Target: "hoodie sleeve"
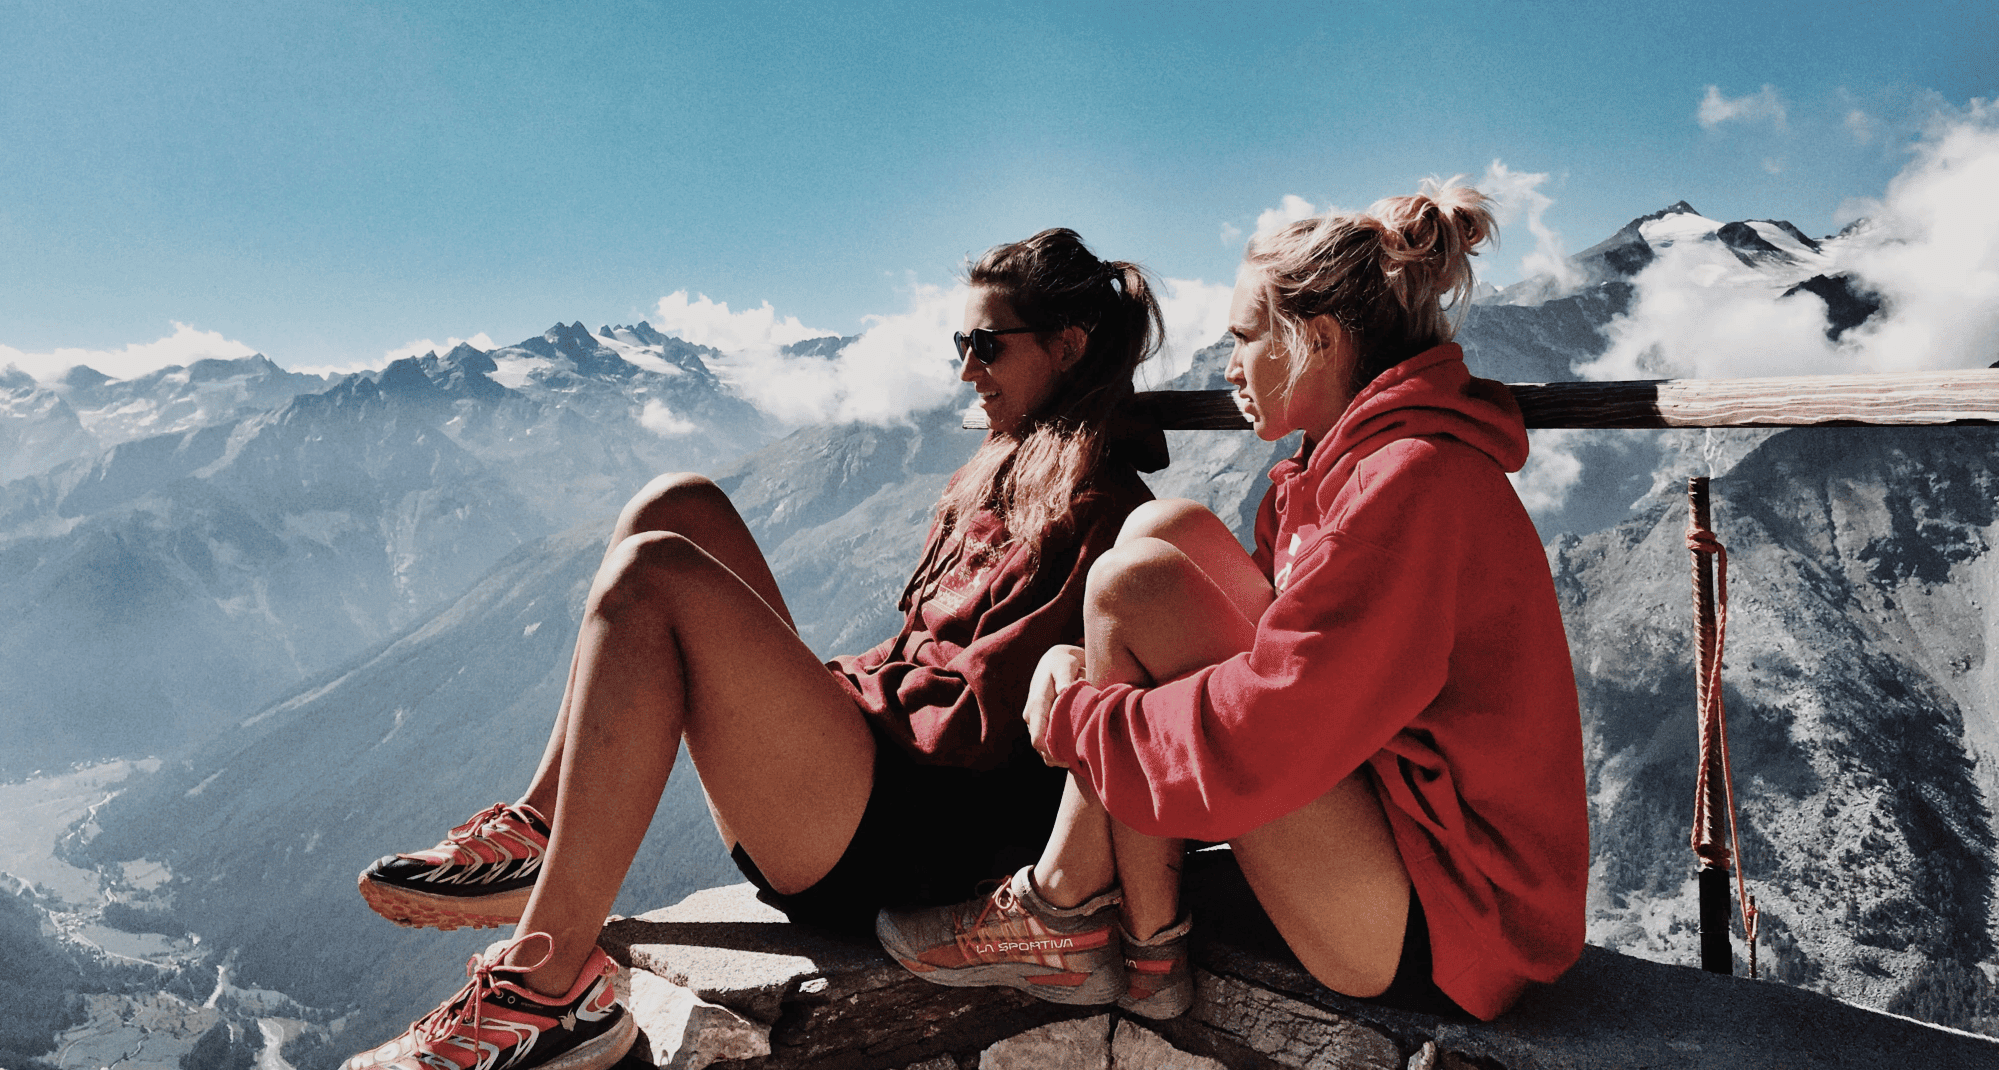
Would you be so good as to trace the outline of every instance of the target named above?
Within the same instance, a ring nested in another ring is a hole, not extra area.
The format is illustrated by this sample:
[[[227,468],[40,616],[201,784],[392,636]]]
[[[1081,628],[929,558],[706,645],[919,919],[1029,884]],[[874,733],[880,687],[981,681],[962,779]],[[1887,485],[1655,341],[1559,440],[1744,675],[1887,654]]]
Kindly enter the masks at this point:
[[[1092,496],[1077,504],[1078,529],[1046,546],[1038,568],[1029,564],[1023,551],[1011,554],[959,608],[919,607],[914,614],[932,613],[939,623],[935,632],[911,633],[881,660],[839,659],[832,666],[849,681],[862,705],[885,732],[921,763],[989,769],[1005,761],[1026,735],[1022,714],[1033,671],[1044,652],[1052,646],[1081,641],[1083,600],[1089,567],[1113,545],[1125,517],[1148,494],[1134,476],[1131,487]]]
[[[1289,583],[1261,618],[1252,650],[1158,687],[1072,685],[1058,698],[1050,731],[1055,756],[1087,778],[1112,815],[1143,834],[1226,840],[1300,807],[1349,775],[1420,714],[1444,688],[1450,667],[1461,528],[1458,488],[1438,486],[1433,473],[1406,470],[1432,451],[1396,446],[1362,464],[1355,493],[1293,560]],[[1488,477],[1504,485],[1504,476],[1494,468]]]

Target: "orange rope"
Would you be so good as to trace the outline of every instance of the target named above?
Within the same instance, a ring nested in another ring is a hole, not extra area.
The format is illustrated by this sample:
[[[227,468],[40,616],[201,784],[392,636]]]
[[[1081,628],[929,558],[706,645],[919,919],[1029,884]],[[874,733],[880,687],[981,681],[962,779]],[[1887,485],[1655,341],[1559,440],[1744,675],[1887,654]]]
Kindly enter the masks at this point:
[[[1722,656],[1727,624],[1727,552],[1712,530],[1700,525],[1691,508],[1686,536],[1687,548],[1696,555],[1712,555],[1716,565],[1716,618],[1712,640],[1701,643],[1705,663],[1701,666],[1707,686],[1699,698],[1701,720],[1700,747],[1696,788],[1697,819],[1691,836],[1693,850],[1705,860],[1733,867],[1749,954],[1751,977],[1757,976],[1756,958],[1757,908],[1743,878],[1736,804],[1734,800],[1721,677]],[[1707,834],[1719,824],[1709,807],[1708,773],[1712,746],[1719,748],[1723,795],[1728,819],[1728,845],[1716,853]]]

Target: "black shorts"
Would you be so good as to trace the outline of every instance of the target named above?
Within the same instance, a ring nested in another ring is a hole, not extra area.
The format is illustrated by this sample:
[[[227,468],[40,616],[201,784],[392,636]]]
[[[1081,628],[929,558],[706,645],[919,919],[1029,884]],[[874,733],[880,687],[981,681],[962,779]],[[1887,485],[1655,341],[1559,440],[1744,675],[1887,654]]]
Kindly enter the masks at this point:
[[[1425,912],[1412,886],[1402,949],[1395,974],[1388,989],[1374,999],[1407,1010],[1436,1015],[1465,1016],[1465,1012],[1434,983],[1431,941]]]
[[[1197,926],[1212,939],[1247,955],[1275,962],[1297,961],[1241,871],[1232,850],[1200,850],[1189,856],[1186,872],[1186,896]],[[1403,941],[1395,973],[1387,990],[1368,1000],[1408,1010],[1437,1015],[1464,1016],[1463,1012],[1434,982],[1432,944],[1426,914],[1412,886]]]
[[[1045,766],[1024,741],[1003,767],[988,771],[918,764],[897,744],[877,732],[873,787],[862,817],[845,852],[826,875],[808,889],[794,894],[776,893],[740,843],[731,851],[738,868],[759,890],[758,898],[780,909],[793,921],[871,937],[878,910],[949,904],[973,898],[982,883],[1008,876],[1039,858],[1052,830],[1067,771]]]

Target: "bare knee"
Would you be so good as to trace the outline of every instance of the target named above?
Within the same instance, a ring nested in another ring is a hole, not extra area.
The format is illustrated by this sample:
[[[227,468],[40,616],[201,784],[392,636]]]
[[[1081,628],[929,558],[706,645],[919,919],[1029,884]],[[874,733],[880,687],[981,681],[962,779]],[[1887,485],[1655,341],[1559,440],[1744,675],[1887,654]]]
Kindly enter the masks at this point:
[[[1220,522],[1206,507],[1186,498],[1168,498],[1146,502],[1129,514],[1121,528],[1117,542],[1121,544],[1149,537],[1180,545],[1186,533]]]
[[[1148,537],[1126,542],[1121,537],[1119,543],[1093,563],[1088,574],[1086,589],[1086,614],[1128,619],[1145,612],[1169,595],[1195,579],[1199,570],[1179,549],[1164,540]]]
[[[725,492],[709,479],[694,473],[669,473],[654,478],[627,503],[620,516],[616,537],[620,539],[642,532],[673,532],[694,536],[713,525],[719,518],[734,515],[734,509]]]
[[[713,559],[693,541],[675,532],[645,531],[622,538],[607,556],[594,584],[587,612],[613,622],[645,611],[663,615],[670,609],[674,592],[681,589],[691,573],[714,567]]]

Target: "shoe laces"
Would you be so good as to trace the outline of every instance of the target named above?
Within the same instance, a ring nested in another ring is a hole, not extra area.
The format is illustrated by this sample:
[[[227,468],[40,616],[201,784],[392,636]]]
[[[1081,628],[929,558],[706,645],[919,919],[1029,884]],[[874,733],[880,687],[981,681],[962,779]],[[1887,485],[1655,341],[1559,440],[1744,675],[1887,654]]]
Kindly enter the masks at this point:
[[[502,801],[496,803],[475,815],[464,823],[452,829],[447,835],[447,842],[462,842],[481,835],[489,824],[495,824],[507,817],[513,805]]]
[[[496,802],[448,832],[445,839],[433,851],[448,847],[455,862],[470,854],[474,862],[479,861],[475,852],[471,852],[467,845],[475,839],[487,839],[485,832],[489,827],[497,824],[508,817],[512,805],[505,802]],[[419,858],[425,851],[398,855],[405,858]]]
[[[475,1044],[483,1021],[483,1008],[486,998],[496,991],[500,983],[492,976],[499,969],[522,973],[530,972],[547,963],[553,955],[553,939],[548,933],[535,932],[518,937],[509,943],[487,953],[472,955],[464,969],[470,980],[457,993],[412,1025],[412,1031],[420,1041],[431,1042],[442,1040],[459,1031],[460,1026],[470,1025],[470,1036]],[[507,956],[525,943],[538,938],[546,945],[540,958],[530,965],[505,964]]]
[[[1020,902],[1019,897],[1014,890],[1014,879],[1010,876],[997,881],[997,886],[983,901],[979,912],[967,930],[976,929],[984,924],[988,916],[997,911],[1002,919],[1027,913],[1025,905]]]

